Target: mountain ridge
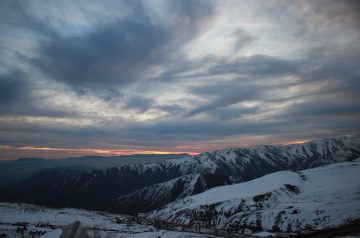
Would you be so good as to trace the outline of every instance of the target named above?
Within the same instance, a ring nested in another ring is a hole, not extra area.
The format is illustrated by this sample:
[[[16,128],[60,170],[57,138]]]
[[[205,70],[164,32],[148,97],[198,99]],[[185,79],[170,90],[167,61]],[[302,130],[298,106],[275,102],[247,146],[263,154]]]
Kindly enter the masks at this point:
[[[117,167],[139,163],[152,163],[171,159],[175,159],[190,156],[187,154],[132,154],[134,155],[114,156],[90,156],[74,157],[59,159],[26,158],[20,158],[16,160],[6,161],[0,161],[0,187],[8,187],[14,185],[18,182],[29,177],[42,169],[50,169],[58,166],[65,167],[80,166],[84,168],[88,168],[88,171],[97,170],[106,168]]]
[[[213,229],[225,229],[230,232],[252,234],[263,231],[274,233],[280,232],[287,233],[303,233],[324,230],[354,223],[360,221],[360,175],[360,158],[350,162],[343,162],[295,172],[291,171],[282,171],[266,175],[251,181],[227,186],[216,187],[202,193],[178,200],[163,207],[143,215],[147,219],[186,226]]]
[[[50,170],[39,173],[19,183],[13,191],[13,198],[18,201],[24,201],[24,196],[20,196],[30,191],[35,191],[25,198],[26,202],[58,207],[68,206],[104,210],[112,209],[111,211],[136,213],[158,208],[168,203],[184,197],[192,195],[197,192],[202,192],[213,187],[242,182],[251,180],[273,172],[284,170],[291,170],[295,171],[338,162],[351,161],[360,156],[360,135],[320,140],[293,145],[281,145],[257,146],[246,148],[234,148],[219,150],[212,152],[205,152],[193,157],[182,158],[147,164],[139,164],[86,172],[72,172],[61,170]],[[180,177],[185,175],[199,176],[203,179],[199,190],[188,188],[189,183]],[[144,197],[151,197],[152,203],[135,202],[139,200],[139,194]],[[163,192],[156,192],[160,186]],[[217,183],[211,182],[215,177]]]

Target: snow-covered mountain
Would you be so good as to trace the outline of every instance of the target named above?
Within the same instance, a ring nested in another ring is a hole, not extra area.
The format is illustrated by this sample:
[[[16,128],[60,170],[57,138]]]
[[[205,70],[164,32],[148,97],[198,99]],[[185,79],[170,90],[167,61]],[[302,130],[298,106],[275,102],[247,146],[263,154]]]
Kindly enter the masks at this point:
[[[340,226],[360,221],[360,158],[354,161],[339,163],[296,172],[290,171],[283,171],[270,174],[248,182],[214,188],[202,193],[185,198],[169,204],[162,208],[146,214],[147,219],[155,219],[169,223],[173,223],[196,227],[223,229],[238,233],[256,233],[261,231],[295,233],[318,230],[322,230]]]
[[[179,177],[166,182],[144,187],[132,193],[119,197],[113,204],[113,208],[119,211],[133,213],[140,212],[146,212],[153,209],[158,208],[172,201],[201,192],[213,187],[247,181],[272,172],[286,169],[297,170],[338,162],[351,160],[359,156],[360,149],[359,136],[355,137],[344,137],[310,142],[299,145],[258,146],[247,148],[237,148],[227,149],[201,154],[190,159],[186,159],[177,161],[172,161],[184,174],[191,173],[191,175]]]
[[[247,181],[281,170],[291,170],[295,171],[333,163],[353,160],[360,156],[360,135],[356,135],[308,142],[303,144],[258,146],[246,148],[233,148],[203,153],[193,157],[189,157],[148,164],[141,164],[101,170],[89,171],[70,170],[61,168],[46,170],[36,174],[20,183],[13,188],[0,193],[0,200],[7,201],[26,202],[44,205],[62,207],[66,206],[95,209],[110,209],[109,203],[113,211],[134,213],[148,211],[181,198],[201,192],[213,187]],[[151,202],[144,200],[151,198]]]
[[[110,210],[115,211],[119,211],[123,213],[134,214],[138,212],[138,211],[147,212],[167,204],[170,202],[195,194],[208,190],[210,188],[226,184],[230,184],[233,182],[226,176],[222,176],[214,174],[191,174],[187,175],[184,175],[166,182],[156,184],[139,189],[132,193],[120,197],[116,199],[113,202]]]

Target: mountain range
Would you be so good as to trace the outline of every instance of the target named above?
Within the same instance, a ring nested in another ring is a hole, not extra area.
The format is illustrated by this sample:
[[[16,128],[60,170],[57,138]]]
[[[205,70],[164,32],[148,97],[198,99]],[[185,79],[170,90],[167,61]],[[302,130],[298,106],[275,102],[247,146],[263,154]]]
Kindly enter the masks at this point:
[[[110,156],[90,156],[74,157],[59,159],[29,158],[20,158],[16,160],[0,160],[0,187],[9,187],[14,185],[20,181],[29,177],[40,170],[58,167],[75,167],[86,171],[90,171],[98,169],[103,169],[113,167],[118,167],[128,165],[144,163],[152,163],[172,159],[189,156],[188,154],[132,154],[134,155]]]
[[[173,159],[154,163],[128,165],[119,167],[88,171],[76,168],[54,168],[41,171],[7,189],[2,191],[0,197],[1,201],[23,202],[58,207],[75,207],[133,214],[141,212],[148,212],[162,207],[167,204],[208,190],[215,187],[240,183],[255,179],[268,174],[284,170],[297,171],[339,162],[352,161],[360,156],[360,135],[332,138],[291,145],[274,145],[256,146],[245,148],[232,148],[203,153],[193,157],[186,156],[182,158]]]

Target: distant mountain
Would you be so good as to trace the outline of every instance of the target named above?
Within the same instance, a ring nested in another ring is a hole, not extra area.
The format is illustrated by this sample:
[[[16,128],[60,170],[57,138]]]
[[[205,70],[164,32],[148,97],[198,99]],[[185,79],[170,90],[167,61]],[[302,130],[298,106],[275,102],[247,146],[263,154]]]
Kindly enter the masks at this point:
[[[248,182],[214,188],[202,193],[173,202],[160,209],[146,214],[146,218],[166,223],[181,224],[185,226],[227,230],[233,233],[243,233],[250,234],[267,231],[273,233],[279,232],[286,233],[303,233],[311,231],[324,230],[354,223],[360,223],[360,158],[352,162],[344,162],[296,172],[288,171],[276,172]]]
[[[19,162],[34,162],[45,161],[45,159],[41,158],[20,158],[14,161]]]
[[[280,145],[258,146],[246,148],[233,148],[203,153],[193,157],[188,157],[147,164],[138,164],[108,169],[89,171],[71,171],[60,169],[52,169],[40,172],[23,181],[9,191],[6,201],[26,202],[59,207],[76,207],[105,210],[109,209],[120,212],[134,213],[147,211],[161,207],[165,204],[209,189],[218,186],[248,181],[276,171],[287,170],[295,171],[338,162],[351,161],[360,156],[360,135],[314,141],[295,145]]]
[[[190,156],[187,154],[137,154],[132,155],[118,156],[88,156],[58,159],[27,158],[22,158],[12,161],[0,161],[0,187],[9,187],[22,180],[29,177],[40,170],[53,168],[57,166],[66,167],[79,166],[83,168],[87,168],[88,171],[113,167],[117,167],[134,164],[145,163],[151,163]]]

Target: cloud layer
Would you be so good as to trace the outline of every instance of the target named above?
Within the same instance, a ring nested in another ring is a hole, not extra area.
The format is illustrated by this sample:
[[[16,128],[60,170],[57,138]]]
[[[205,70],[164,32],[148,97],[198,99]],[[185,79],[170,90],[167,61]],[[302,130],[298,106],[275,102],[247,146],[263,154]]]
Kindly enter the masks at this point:
[[[5,1],[0,1],[0,92],[0,159],[17,157],[16,148],[66,148],[82,151],[115,150],[186,152],[197,152],[235,146],[270,143],[284,143],[344,134],[359,133],[360,109],[360,58],[359,5],[357,1],[298,1],[294,3],[280,0],[262,1],[173,1],[101,1]],[[55,153],[47,156],[56,157],[61,156]]]

